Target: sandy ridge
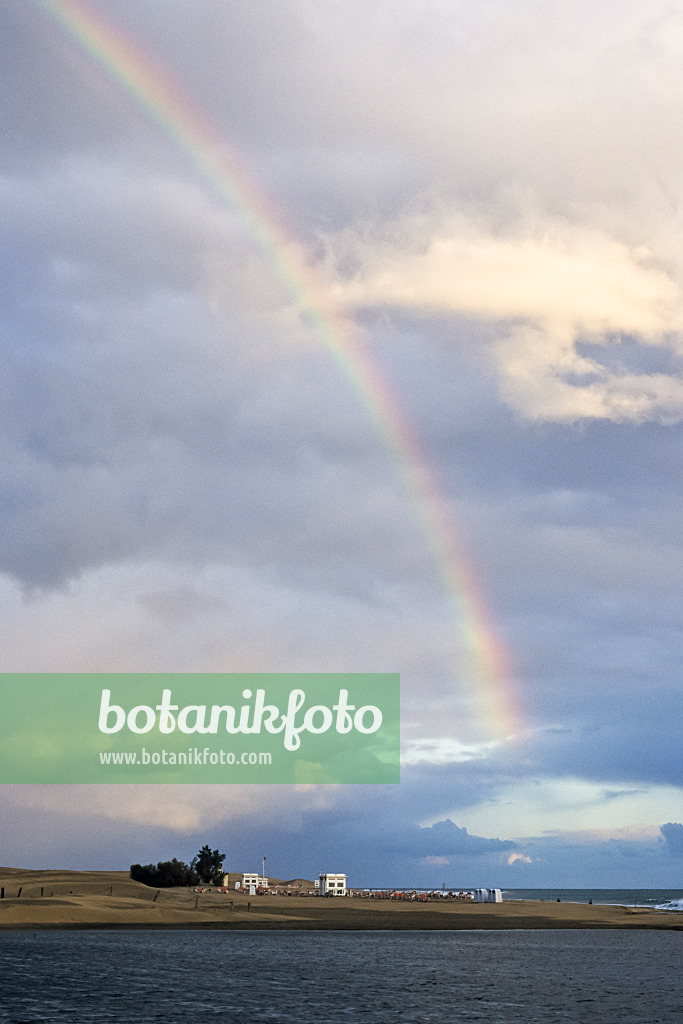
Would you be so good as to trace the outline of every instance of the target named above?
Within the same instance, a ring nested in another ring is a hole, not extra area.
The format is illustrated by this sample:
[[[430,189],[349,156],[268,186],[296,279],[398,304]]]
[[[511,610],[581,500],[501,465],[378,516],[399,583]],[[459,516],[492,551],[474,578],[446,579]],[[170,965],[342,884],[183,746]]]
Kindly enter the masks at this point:
[[[643,908],[628,908],[528,900],[476,905],[453,902],[430,902],[421,904],[351,898],[328,899],[279,896],[250,897],[237,893],[221,894],[215,891],[199,894],[190,889],[153,889],[130,879],[127,871],[105,872],[0,868],[0,885],[6,894],[0,901],[0,930],[59,928],[192,928],[267,929],[405,930],[584,928],[638,928],[683,930],[683,914]]]

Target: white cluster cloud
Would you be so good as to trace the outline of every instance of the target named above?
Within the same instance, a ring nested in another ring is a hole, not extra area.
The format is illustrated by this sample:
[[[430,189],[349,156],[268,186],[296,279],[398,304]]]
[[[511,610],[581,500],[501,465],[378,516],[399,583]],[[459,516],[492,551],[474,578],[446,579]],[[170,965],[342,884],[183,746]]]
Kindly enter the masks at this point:
[[[527,864],[532,864],[532,859],[526,855],[516,852],[509,855],[507,859],[507,864],[511,866],[513,864],[518,861]]]
[[[600,229],[557,219],[542,220],[534,228],[524,224],[502,231],[461,216],[435,226],[418,217],[403,223],[390,237],[354,239],[345,234],[338,242],[337,259],[354,262],[358,269],[346,279],[339,273],[331,295],[343,308],[355,310],[384,306],[426,314],[484,320],[495,325],[494,351],[503,397],[516,411],[532,419],[567,421],[587,418],[676,421],[683,416],[683,378],[668,372],[636,372],[581,354],[581,343],[598,350],[615,349],[625,339],[675,357],[683,354],[678,328],[682,306],[681,285],[644,250],[621,242]]]

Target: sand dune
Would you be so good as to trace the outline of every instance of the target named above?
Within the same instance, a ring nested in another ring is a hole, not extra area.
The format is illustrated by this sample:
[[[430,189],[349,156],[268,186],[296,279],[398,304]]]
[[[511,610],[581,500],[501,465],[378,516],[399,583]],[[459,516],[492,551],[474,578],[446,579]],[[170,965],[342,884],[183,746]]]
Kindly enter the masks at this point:
[[[539,901],[512,901],[499,904],[468,904],[453,902],[428,902],[421,904],[351,898],[326,899],[307,897],[268,896],[252,897],[237,893],[221,894],[215,891],[198,894],[189,889],[153,889],[131,880],[127,872],[99,872],[0,868],[0,886],[4,888],[4,898],[0,900],[0,929],[83,928],[203,928],[377,930],[429,929],[646,928],[683,930],[683,914],[640,908],[609,907]]]

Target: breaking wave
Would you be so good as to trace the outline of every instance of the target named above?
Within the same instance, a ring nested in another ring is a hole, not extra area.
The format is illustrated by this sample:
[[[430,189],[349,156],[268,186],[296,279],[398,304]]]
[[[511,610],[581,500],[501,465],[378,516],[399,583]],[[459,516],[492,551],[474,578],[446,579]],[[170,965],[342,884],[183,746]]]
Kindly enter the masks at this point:
[[[657,905],[655,909],[664,910],[683,911],[683,898],[678,898],[663,904]]]

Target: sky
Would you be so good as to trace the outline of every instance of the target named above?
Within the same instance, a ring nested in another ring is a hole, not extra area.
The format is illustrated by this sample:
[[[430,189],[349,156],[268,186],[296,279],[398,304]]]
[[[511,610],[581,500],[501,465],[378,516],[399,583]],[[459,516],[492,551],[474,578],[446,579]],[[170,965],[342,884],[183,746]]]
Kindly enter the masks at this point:
[[[683,850],[681,722],[681,475],[683,252],[683,7],[676,3],[482,0],[260,0],[9,0],[0,8],[0,258],[2,378],[0,593],[2,672],[401,672],[403,770],[396,786],[0,786],[1,862],[10,866],[127,869],[130,863],[192,857],[205,842],[226,852],[226,867],[289,878],[346,870],[351,886],[670,887],[680,884]]]

